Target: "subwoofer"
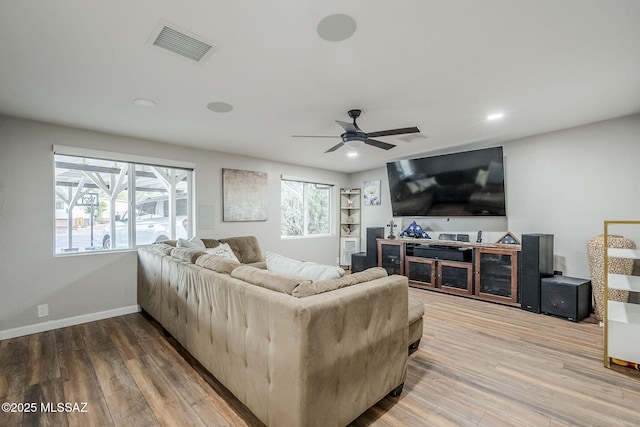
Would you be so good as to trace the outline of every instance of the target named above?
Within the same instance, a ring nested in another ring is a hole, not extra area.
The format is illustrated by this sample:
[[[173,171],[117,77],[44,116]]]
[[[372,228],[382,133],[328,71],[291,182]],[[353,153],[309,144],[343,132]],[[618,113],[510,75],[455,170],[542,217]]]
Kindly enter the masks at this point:
[[[541,299],[540,290],[542,278],[553,276],[553,256],[554,236],[550,234],[522,234],[522,240],[520,278],[520,303],[522,309],[536,313],[541,313]]]
[[[359,252],[351,255],[351,272],[354,273],[362,271],[368,268],[366,258],[367,260],[367,254],[364,252]]]
[[[572,321],[577,322],[589,316],[591,309],[591,282],[588,280],[562,276],[555,276],[541,279],[541,311],[545,314],[549,314],[562,317]]]

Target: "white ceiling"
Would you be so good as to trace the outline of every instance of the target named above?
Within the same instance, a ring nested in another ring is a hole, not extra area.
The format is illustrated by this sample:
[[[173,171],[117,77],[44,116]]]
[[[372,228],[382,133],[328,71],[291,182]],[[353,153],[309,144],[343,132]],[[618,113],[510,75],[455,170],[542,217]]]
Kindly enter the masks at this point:
[[[346,172],[353,172],[383,166],[384,162],[477,142],[493,144],[531,135],[640,112],[640,0],[448,0],[432,1],[332,0],[320,1],[122,0],[100,1],[72,0],[1,0],[0,4],[0,113],[67,125]],[[364,146],[356,158],[347,158],[347,146],[327,155],[323,152],[338,142],[341,129],[334,120],[349,121],[347,109],[362,108],[359,126],[367,132],[417,125],[427,138],[406,143],[393,136],[377,138],[398,145],[390,151]],[[220,49],[202,65],[147,47],[146,40],[161,19],[215,43]],[[322,40],[315,31],[321,19],[336,13],[349,14],[357,23],[356,34],[343,42]],[[230,113],[214,113],[205,107],[214,100],[234,105]],[[135,106],[134,98],[149,98],[157,103],[156,109]],[[335,135],[337,139],[291,138],[293,134]],[[499,122],[486,122],[485,116],[500,110],[506,114]]]

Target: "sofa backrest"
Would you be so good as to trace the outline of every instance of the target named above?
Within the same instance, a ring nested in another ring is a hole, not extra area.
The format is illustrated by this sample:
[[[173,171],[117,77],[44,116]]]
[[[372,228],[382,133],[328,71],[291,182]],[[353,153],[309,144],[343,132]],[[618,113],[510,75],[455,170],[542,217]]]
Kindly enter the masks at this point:
[[[262,261],[263,257],[261,249],[258,240],[255,236],[241,236],[239,237],[224,238],[219,240],[222,243],[227,243],[241,263],[246,264],[254,263]]]
[[[201,239],[206,248],[213,248],[218,246],[223,243],[227,243],[238,259],[243,264],[251,264],[263,261],[263,255],[258,240],[255,236],[241,236],[219,239],[215,239],[209,238]],[[177,240],[166,240],[150,246],[153,247],[158,246],[158,249],[162,246],[165,254],[169,254],[173,248],[177,246]],[[177,257],[187,261],[185,253],[180,253]],[[191,262],[196,262],[194,258]]]
[[[190,263],[194,263],[200,256],[208,254],[206,252],[190,248],[176,247],[170,251],[171,256]]]

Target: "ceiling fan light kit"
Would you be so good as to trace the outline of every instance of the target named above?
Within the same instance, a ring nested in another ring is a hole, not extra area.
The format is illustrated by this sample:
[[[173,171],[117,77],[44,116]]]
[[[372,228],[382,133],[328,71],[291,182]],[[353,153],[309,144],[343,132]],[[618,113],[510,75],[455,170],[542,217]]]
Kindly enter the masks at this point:
[[[395,129],[366,133],[359,128],[356,121],[360,116],[362,112],[360,109],[353,109],[348,111],[349,117],[353,119],[353,123],[345,122],[338,120],[335,121],[346,131],[339,136],[343,141],[324,152],[329,154],[345,145],[352,148],[356,148],[363,143],[381,149],[388,150],[396,146],[395,145],[370,138],[375,137],[389,136],[413,133],[418,133],[421,131],[416,127],[411,127]],[[293,135],[293,137],[314,137],[309,135]],[[326,136],[317,136],[321,138]]]

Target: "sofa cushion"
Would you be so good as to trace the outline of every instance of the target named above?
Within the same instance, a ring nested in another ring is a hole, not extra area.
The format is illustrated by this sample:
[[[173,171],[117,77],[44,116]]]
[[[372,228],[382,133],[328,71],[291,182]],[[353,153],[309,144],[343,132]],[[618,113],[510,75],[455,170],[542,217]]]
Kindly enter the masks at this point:
[[[177,241],[177,247],[191,248],[203,251],[206,249],[205,245],[202,240],[196,237],[194,237],[188,240],[180,238]]]
[[[174,257],[187,262],[193,263],[201,256],[206,254],[206,252],[189,248],[177,247],[172,249],[170,254]]]
[[[374,267],[363,271],[341,277],[336,279],[315,281],[311,283],[301,283],[292,291],[292,295],[299,298],[314,295],[365,282],[388,276],[388,275],[385,269],[380,267]]]
[[[345,271],[339,267],[319,264],[312,262],[296,260],[268,251],[266,253],[266,260],[267,270],[279,273],[296,276],[304,277],[312,281],[336,279],[344,275]]]
[[[247,265],[252,266],[257,268],[265,270],[267,269],[265,260],[262,261],[250,263],[244,264]]]
[[[170,255],[171,251],[176,248],[175,247],[171,245],[164,243],[155,243],[153,244],[148,248],[154,252],[166,255]]]
[[[409,324],[413,323],[423,316],[425,312],[424,309],[424,304],[419,300],[409,298],[408,313],[408,320]]]
[[[236,237],[220,239],[220,243],[227,243],[242,264],[249,264],[263,261],[263,255],[258,241],[255,236],[239,236],[241,237]]]
[[[196,259],[195,264],[200,266],[220,273],[229,274],[236,268],[242,265],[241,263],[222,257],[212,254],[207,254],[201,256]]]
[[[291,295],[293,289],[302,284],[310,284],[311,282],[305,278],[276,273],[250,266],[245,265],[236,268],[231,272],[231,276],[240,280],[275,291]]]
[[[235,262],[240,262],[237,257],[227,243],[223,243],[213,248],[206,248],[206,252],[220,257],[228,259]]]

